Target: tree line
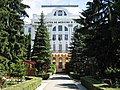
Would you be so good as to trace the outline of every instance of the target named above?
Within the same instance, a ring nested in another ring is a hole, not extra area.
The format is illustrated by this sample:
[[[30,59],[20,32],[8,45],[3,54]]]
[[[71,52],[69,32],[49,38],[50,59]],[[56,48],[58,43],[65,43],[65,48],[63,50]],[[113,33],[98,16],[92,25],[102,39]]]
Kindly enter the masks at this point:
[[[33,48],[33,50],[31,50],[31,33],[29,33],[25,35],[24,32],[24,17],[29,17],[25,10],[26,8],[30,8],[29,6],[22,3],[22,0],[0,0],[1,4],[0,2],[0,76],[4,76],[5,74],[9,74],[13,76],[16,76],[21,77],[26,75],[26,66],[22,63],[26,60],[33,60],[37,63],[36,68],[38,72],[45,71],[46,73],[51,66],[51,58],[50,45],[49,34],[44,22],[44,17],[43,13],[41,13],[40,22],[41,22],[36,32]]]

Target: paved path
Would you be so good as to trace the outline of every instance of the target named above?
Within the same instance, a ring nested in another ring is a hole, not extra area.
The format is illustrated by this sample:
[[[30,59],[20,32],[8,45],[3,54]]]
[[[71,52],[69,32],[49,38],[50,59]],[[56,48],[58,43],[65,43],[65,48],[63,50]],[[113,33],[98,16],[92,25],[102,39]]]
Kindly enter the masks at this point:
[[[41,86],[36,89],[37,90],[88,90],[82,86],[79,81],[76,81],[71,78],[67,75],[60,74],[56,74],[52,76],[52,78],[51,76],[49,80],[43,80]]]

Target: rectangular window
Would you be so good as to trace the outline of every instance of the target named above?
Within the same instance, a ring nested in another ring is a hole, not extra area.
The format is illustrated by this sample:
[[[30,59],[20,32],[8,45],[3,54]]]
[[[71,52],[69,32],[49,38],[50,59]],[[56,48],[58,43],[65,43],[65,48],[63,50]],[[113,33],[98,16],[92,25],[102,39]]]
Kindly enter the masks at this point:
[[[62,67],[62,62],[59,62],[59,69],[63,68]]]
[[[62,25],[59,25],[58,27],[58,31],[62,31]]]
[[[56,35],[54,34],[52,39],[55,40],[56,40]]]
[[[65,34],[65,40],[68,40],[68,34]]]
[[[53,44],[53,50],[55,50],[55,44]]]
[[[62,10],[59,10],[58,12],[58,16],[62,16]]]
[[[29,26],[28,31],[28,33],[31,33],[31,28]]]
[[[59,35],[58,36],[58,40],[62,40],[62,34],[61,34]]]
[[[59,44],[59,50],[62,50],[62,44]]]
[[[68,50],[68,44],[66,44],[66,50]]]

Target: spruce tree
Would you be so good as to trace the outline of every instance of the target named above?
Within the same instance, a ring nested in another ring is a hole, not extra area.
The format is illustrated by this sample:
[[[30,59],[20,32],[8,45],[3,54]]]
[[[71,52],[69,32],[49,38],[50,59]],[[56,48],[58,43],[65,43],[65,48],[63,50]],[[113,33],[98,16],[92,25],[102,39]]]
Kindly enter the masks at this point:
[[[31,34],[29,33],[28,35],[24,35],[25,39],[24,37],[24,43],[26,51],[25,55],[24,53],[24,58],[27,60],[31,60]]]
[[[6,1],[0,0],[1,4],[0,2],[0,20],[1,18],[0,25],[0,42],[1,40],[0,49],[0,56],[5,58],[6,62],[6,66],[9,67],[9,72],[11,71],[10,68],[12,63],[16,63],[15,64],[19,61],[21,61],[21,63],[24,59],[23,54],[24,56],[25,51],[24,42],[23,44],[24,39],[23,30],[23,26],[24,22],[22,18],[26,16],[28,16],[26,12],[25,13],[25,8],[29,8],[29,6],[23,4],[21,0],[4,0]]]
[[[43,70],[43,66],[44,67],[46,68],[45,72],[46,72],[51,62],[51,58],[50,45],[49,34],[47,28],[45,27],[44,18],[43,11],[41,14],[40,20],[40,24],[38,28],[36,33],[35,38],[33,49],[33,51],[32,55],[33,59],[35,59],[37,63],[37,67],[38,71]]]
[[[99,75],[104,76],[105,74],[105,70],[109,67],[114,67],[118,66],[119,58],[119,35],[119,28],[118,30],[120,23],[119,24],[120,19],[120,15],[118,11],[119,11],[119,5],[120,5],[118,0],[93,0],[93,2],[88,2],[87,5],[87,9],[81,13],[80,19],[76,20],[79,24],[80,23],[83,27],[79,29],[79,33],[80,33],[85,36],[85,39],[83,43],[85,44],[85,51],[82,53],[85,54],[86,58],[87,59],[89,63],[87,64],[92,64],[96,70],[97,74],[99,71]],[[117,57],[116,55],[117,53]]]

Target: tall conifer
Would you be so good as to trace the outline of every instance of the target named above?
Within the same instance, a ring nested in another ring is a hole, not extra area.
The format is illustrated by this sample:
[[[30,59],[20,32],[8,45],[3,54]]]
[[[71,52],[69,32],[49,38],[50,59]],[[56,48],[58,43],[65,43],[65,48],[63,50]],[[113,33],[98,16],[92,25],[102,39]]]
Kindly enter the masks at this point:
[[[35,38],[33,49],[32,57],[36,60],[37,64],[37,68],[39,71],[42,70],[43,66],[44,67],[48,68],[51,62],[51,57],[50,46],[49,33],[46,27],[45,28],[44,18],[43,11],[41,14],[40,20],[40,24],[38,28],[36,33]]]

